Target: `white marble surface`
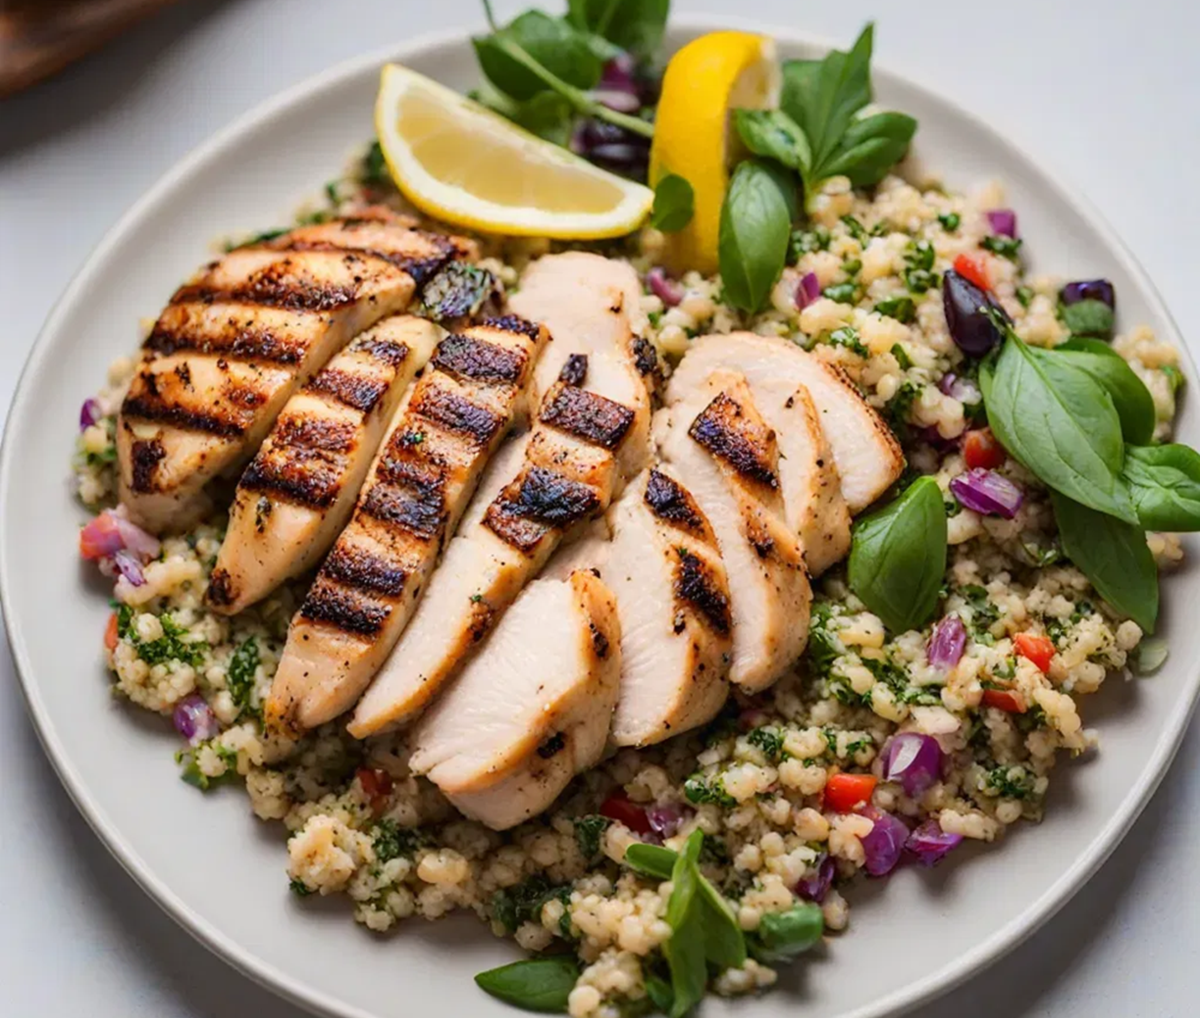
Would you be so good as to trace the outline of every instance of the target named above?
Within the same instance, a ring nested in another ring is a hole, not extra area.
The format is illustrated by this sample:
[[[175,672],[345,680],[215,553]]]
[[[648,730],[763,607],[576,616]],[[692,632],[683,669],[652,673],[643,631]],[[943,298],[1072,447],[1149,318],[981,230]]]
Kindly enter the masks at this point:
[[[92,247],[132,201],[182,155],[230,120],[280,89],[355,53],[423,30],[480,24],[475,0],[287,0],[184,0],[105,51],[0,108],[0,404],[6,409],[28,348],[51,306]],[[803,4],[788,0],[742,0],[737,13],[848,40],[868,16],[879,20],[879,59],[952,96],[1042,158],[1096,202],[1150,272],[1183,329],[1200,348],[1200,314],[1195,299],[1200,202],[1194,176],[1200,163],[1200,80],[1193,64],[1200,9],[1188,0],[1041,0],[985,5],[937,0]],[[144,896],[92,836],[57,782],[26,718],[6,648],[0,651],[0,815],[8,819],[0,837],[5,867],[0,918],[0,1013],[14,1017],[82,1015],[94,1018],[295,1018],[299,1013],[207,954]],[[1128,838],[1082,893],[1030,941],[979,977],[921,1012],[927,1018],[1097,1017],[1182,1018],[1196,1014],[1200,974],[1200,884],[1193,869],[1200,837],[1200,732],[1195,724],[1167,779]],[[676,0],[676,9],[718,13],[736,5],[710,0]],[[500,14],[516,13],[517,3],[500,1]]]

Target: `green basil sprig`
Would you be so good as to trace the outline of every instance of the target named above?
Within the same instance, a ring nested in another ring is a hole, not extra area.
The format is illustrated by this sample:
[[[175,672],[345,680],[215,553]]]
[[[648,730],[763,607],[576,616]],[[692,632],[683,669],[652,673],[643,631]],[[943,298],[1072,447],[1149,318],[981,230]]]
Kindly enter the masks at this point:
[[[734,113],[734,122],[740,138],[745,146],[754,154],[771,159],[807,177],[811,166],[811,151],[805,134],[796,122],[782,110],[762,110],[736,109]]]
[[[1051,498],[1064,552],[1087,577],[1100,595],[1119,612],[1130,617],[1147,633],[1153,633],[1158,613],[1159,597],[1157,569],[1141,525],[1123,521],[1080,504],[1056,491],[1051,491]]]
[[[922,625],[935,611],[946,566],[948,542],[946,516],[942,493],[933,477],[924,476],[917,479],[893,502],[855,521],[848,570],[851,589],[896,634]]]
[[[502,40],[521,46],[527,55],[560,80],[579,89],[591,89],[598,81],[602,70],[601,62],[581,34],[566,22],[537,10],[526,10],[502,29],[490,36],[476,38],[472,40],[482,70],[490,82],[506,95],[517,101],[528,100],[547,89],[545,79],[509,53]]]
[[[527,959],[482,972],[475,976],[475,981],[479,987],[489,994],[525,1010],[548,1013],[566,1013],[569,995],[580,975],[579,965],[571,955]]]
[[[758,960],[767,963],[787,961],[815,945],[821,938],[823,931],[823,914],[820,906],[807,901],[781,913],[769,913],[763,916],[758,929],[752,939],[752,951]]]
[[[718,250],[720,272],[727,301],[742,310],[753,313],[763,306],[786,261],[792,221],[796,213],[797,198],[795,182],[780,168],[766,160],[752,159],[741,163],[735,171],[722,207],[719,225]]]
[[[1146,444],[1151,440],[1157,420],[1153,398],[1149,391],[1124,358],[1105,342],[1088,337],[1076,336],[1050,351],[1053,356],[1065,356],[1073,364],[1083,369],[1108,391],[1120,419],[1124,441],[1133,444]]]
[[[659,180],[656,186],[650,221],[650,225],[660,230],[670,232],[681,230],[690,222],[694,214],[694,191],[689,181],[679,175],[668,173]]]
[[[578,29],[600,38],[640,58],[651,57],[660,46],[668,17],[671,0],[568,0],[567,21]]]
[[[1178,443],[1155,446],[1127,446],[1123,475],[1130,491],[1140,524],[1144,529],[1176,532],[1200,530],[1200,452]]]

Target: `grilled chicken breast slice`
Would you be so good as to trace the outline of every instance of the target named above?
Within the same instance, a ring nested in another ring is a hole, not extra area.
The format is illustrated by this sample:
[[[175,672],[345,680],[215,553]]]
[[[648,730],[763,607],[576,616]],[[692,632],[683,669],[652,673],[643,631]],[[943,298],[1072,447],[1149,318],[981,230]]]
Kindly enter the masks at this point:
[[[775,437],[755,407],[743,376],[722,370],[702,384],[693,397],[661,412],[663,417],[655,422],[663,460],[690,492],[715,533],[726,570],[731,601],[733,650],[729,679],[747,692],[758,692],[777,680],[801,653],[807,640],[811,593],[799,540],[785,522],[779,477],[779,460]]]
[[[618,745],[645,746],[704,724],[717,714],[727,698],[732,636],[729,587],[715,534],[693,496],[664,469],[650,469],[628,488],[611,513],[614,536],[600,573],[616,598],[621,631],[621,687],[610,740]]]
[[[348,519],[372,458],[405,390],[445,333],[440,327],[416,316],[399,315],[387,318],[358,337],[288,401],[267,439],[243,474],[230,511],[229,525],[206,591],[206,604],[218,613],[234,614],[265,596],[279,584],[310,569],[323,556]]]
[[[288,728],[305,730],[338,716],[355,702],[404,629],[440,552],[454,530],[489,458],[523,412],[534,362],[546,340],[545,330],[513,316],[489,321],[445,338],[437,347],[422,378],[408,392],[371,467],[351,521],[336,542],[292,624],[267,704],[268,720]]]
[[[869,406],[846,375],[786,340],[744,332],[710,336],[696,339],[672,376],[666,400],[671,404],[687,398],[715,369],[727,368],[744,374],[754,393],[766,386],[774,393],[778,387],[789,396],[806,387],[833,455],[842,494],[851,513],[858,513],[876,500],[899,476],[905,466],[902,451],[890,429],[875,410]],[[783,450],[788,457],[783,466],[783,478],[790,488],[800,486],[787,478],[791,468],[791,453]],[[764,395],[765,417],[774,399]]]
[[[461,530],[450,546],[408,631],[357,707],[348,731],[359,738],[412,720],[456,672],[528,581],[540,572],[560,542],[571,539],[606,510],[628,480],[642,470],[649,456],[650,397],[646,379],[657,367],[648,367],[624,308],[636,279],[630,267],[591,255],[545,257],[526,274],[534,280],[532,295],[524,282],[519,292],[521,310],[557,324],[546,355],[559,365],[556,379],[545,392],[518,471],[489,504],[478,522]],[[590,288],[576,278],[581,265],[594,267],[602,282]],[[614,274],[625,282],[619,287],[607,282]],[[561,276],[562,292],[550,285]]]
[[[204,488],[215,476],[235,473],[250,459],[289,397],[355,335],[389,314],[405,310],[421,280],[451,259],[475,251],[469,242],[417,231],[408,222],[378,215],[374,218],[345,219],[293,231],[267,244],[238,249],[209,265],[175,293],[144,344],[142,359],[121,409],[117,429],[120,498],[136,521],[155,532],[186,527],[208,508]]]
[[[415,732],[416,749],[409,763],[414,773],[427,775],[461,812],[497,830],[507,829],[546,810],[575,775],[595,765],[602,755],[619,686],[620,660],[620,628],[613,596],[604,583],[589,571],[576,571],[565,581],[540,579],[523,592],[487,641],[486,651],[470,662],[450,689],[426,715]]]

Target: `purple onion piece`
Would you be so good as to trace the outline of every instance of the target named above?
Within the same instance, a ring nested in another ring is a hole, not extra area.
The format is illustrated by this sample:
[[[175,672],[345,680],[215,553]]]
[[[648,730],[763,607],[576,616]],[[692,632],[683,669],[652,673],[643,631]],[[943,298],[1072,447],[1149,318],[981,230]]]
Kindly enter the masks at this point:
[[[868,873],[874,876],[884,876],[893,870],[900,860],[905,845],[909,837],[909,828],[900,818],[870,806],[862,811],[862,815],[866,816],[874,822],[871,831],[860,839],[866,858],[865,867]]]
[[[682,823],[695,812],[689,808],[680,804],[667,803],[660,805],[654,805],[646,808],[646,816],[652,830],[664,840],[676,834]]]
[[[1001,332],[988,315],[987,310],[997,313],[1006,321],[1010,321],[1009,316],[989,294],[951,268],[943,276],[943,306],[948,329],[954,341],[964,353],[973,356],[982,356],[999,343],[1002,338]]]
[[[89,398],[83,402],[81,407],[79,420],[80,424],[80,432],[84,431],[89,427],[97,423],[103,417],[99,402],[93,398]]]
[[[669,278],[663,268],[655,266],[646,273],[646,281],[652,293],[660,298],[666,307],[675,307],[681,302],[685,294],[683,287],[676,281]]]
[[[113,557],[114,565],[119,573],[131,586],[140,587],[146,583],[141,563],[137,557],[130,551],[123,549],[116,552]]]
[[[943,832],[937,820],[930,819],[918,826],[910,835],[905,845],[906,850],[915,856],[922,865],[930,867],[936,864],[964,840],[961,834]]]
[[[624,142],[618,142],[592,146],[585,154],[590,160],[603,162],[616,165],[630,166],[646,160],[646,151],[644,147]]]
[[[926,648],[927,658],[931,665],[945,672],[956,666],[964,653],[967,637],[966,628],[958,615],[953,614],[944,617],[935,624]]]
[[[120,507],[112,514],[118,532],[125,548],[143,561],[148,561],[157,557],[162,547],[158,539],[129,520],[124,513],[124,508]]]
[[[631,92],[612,89],[596,89],[591,94],[593,99],[605,107],[618,112],[630,114],[635,113],[640,109],[641,104],[637,95]]]
[[[982,401],[982,394],[977,384],[969,379],[963,378],[952,372],[948,372],[938,381],[938,388],[942,393],[960,401],[966,405],[974,405]]]
[[[802,310],[820,297],[821,290],[818,279],[815,273],[807,272],[800,279],[797,284],[793,298],[794,305],[798,310]]]
[[[834,860],[826,854],[822,853],[810,871],[798,882],[795,891],[801,898],[818,903],[823,903],[833,882],[836,870]]]
[[[1115,311],[1115,289],[1110,281],[1102,279],[1085,281],[1075,281],[1067,283],[1060,292],[1061,301],[1068,306],[1088,299],[1100,301]]]
[[[935,784],[940,777],[942,764],[942,752],[937,740],[928,735],[912,731],[899,733],[891,738],[885,746],[883,752],[884,774],[885,780],[899,782],[909,797],[918,797]]]
[[[208,703],[198,694],[192,694],[177,703],[172,716],[174,727],[193,746],[214,737],[220,730],[220,724]]]
[[[995,471],[982,468],[975,468],[953,478],[950,482],[951,491],[960,504],[969,509],[987,515],[996,515],[1006,519],[1013,519],[1023,503],[1024,495],[1020,488],[1007,478]]]
[[[1012,209],[1003,208],[986,211],[986,217],[994,234],[1002,235],[1012,238],[1016,238],[1017,232],[1016,213]]]
[[[636,66],[633,58],[628,52],[620,52],[604,64],[598,88],[604,90],[616,90],[631,93],[637,93],[637,83],[635,79],[635,72]]]

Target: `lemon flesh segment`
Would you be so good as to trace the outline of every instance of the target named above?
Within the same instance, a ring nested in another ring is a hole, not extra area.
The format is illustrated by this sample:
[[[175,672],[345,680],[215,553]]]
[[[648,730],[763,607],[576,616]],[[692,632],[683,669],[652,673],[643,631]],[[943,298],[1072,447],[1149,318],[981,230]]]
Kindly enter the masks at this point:
[[[376,129],[385,158],[398,188],[416,207],[453,225],[489,232],[571,239],[604,238],[629,233],[643,221],[652,206],[652,190],[604,171],[567,151],[533,135],[477,103],[398,64],[384,67],[376,107]]]
[[[733,31],[706,34],[686,45],[669,60],[664,76],[650,157],[650,180],[652,185],[671,172],[686,178],[693,187],[695,203],[694,217],[684,229],[668,235],[667,258],[677,272],[692,268],[709,275],[717,270],[720,210],[728,185],[731,153],[739,149],[729,120],[732,108],[769,108],[777,103],[780,85],[773,41],[765,36]]]

